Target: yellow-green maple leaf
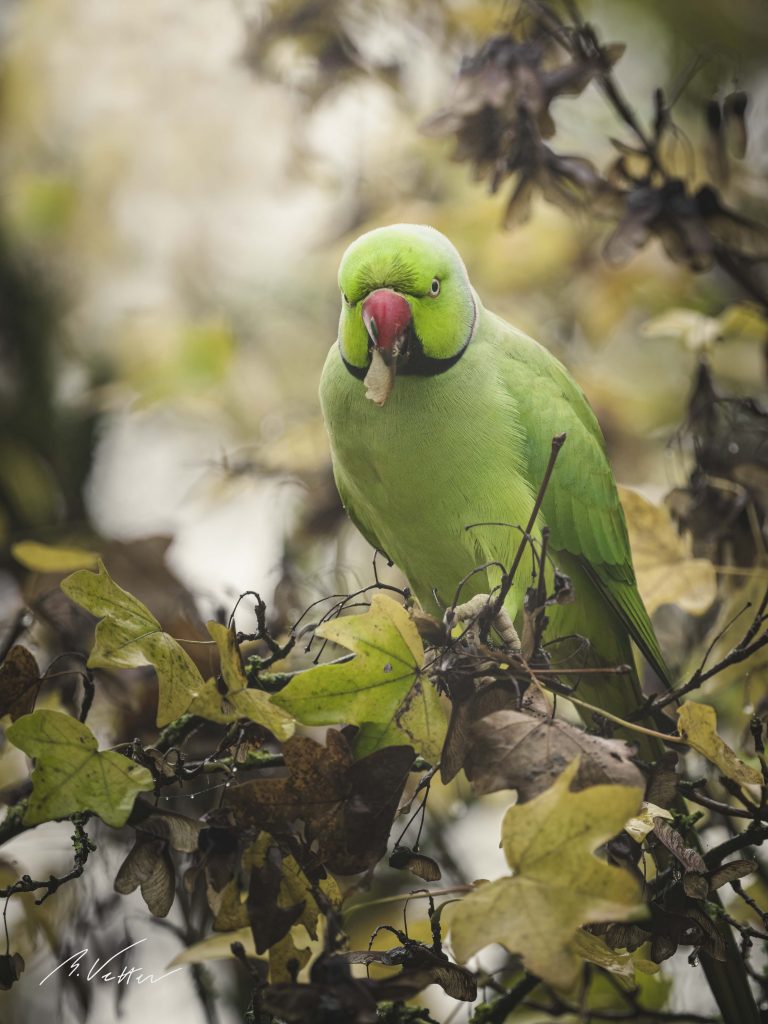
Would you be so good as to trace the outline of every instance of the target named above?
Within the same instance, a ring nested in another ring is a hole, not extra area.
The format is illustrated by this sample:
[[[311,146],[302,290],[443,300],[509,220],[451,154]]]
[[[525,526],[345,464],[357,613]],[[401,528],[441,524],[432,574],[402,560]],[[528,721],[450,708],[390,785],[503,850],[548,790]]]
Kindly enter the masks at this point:
[[[744,763],[717,733],[717,721],[715,709],[709,705],[686,701],[678,710],[678,727],[680,734],[691,746],[719,768],[724,775],[742,785],[761,785],[763,781],[761,773]]]
[[[241,662],[234,632],[225,625],[212,621],[207,624],[208,633],[216,643],[220,658],[221,672],[226,688],[225,694],[219,691],[216,679],[209,679],[188,708],[188,712],[224,724],[231,723],[240,718],[246,718],[264,725],[281,741],[289,738],[294,733],[294,721],[288,713],[273,703],[267,694],[260,690],[249,688]]]
[[[96,629],[94,646],[88,660],[89,667],[130,668],[152,665],[157,673],[159,693],[156,723],[161,727],[184,714],[203,687],[203,680],[193,661],[174,638],[163,631],[161,625],[144,604],[112,580],[103,564],[99,562],[97,572],[81,570],[62,580],[61,589],[75,602],[101,620]]]
[[[497,943],[520,955],[527,969],[548,983],[566,990],[576,981],[581,963],[571,944],[579,926],[592,922],[625,920],[641,913],[640,886],[630,873],[596,858],[592,851],[621,830],[625,821],[638,812],[643,794],[641,789],[603,784],[572,793],[569,788],[579,766],[577,757],[545,792],[529,802],[508,808],[502,825],[502,845],[513,876],[482,884],[462,901],[447,908],[443,919],[449,924],[453,951],[461,963],[489,944]]]
[[[445,716],[438,695],[423,671],[424,651],[420,637],[408,614],[396,601],[376,593],[367,612],[328,622],[317,628],[316,634],[354,651],[357,656],[350,662],[317,666],[295,677],[273,700],[306,725],[355,724],[361,728],[355,746],[356,756],[361,757],[386,746],[409,745],[430,762],[438,762],[446,730]]]
[[[65,817],[78,811],[91,811],[112,827],[119,828],[127,821],[139,792],[152,790],[155,784],[148,770],[115,751],[99,751],[96,738],[88,727],[65,713],[52,710],[39,710],[20,718],[6,730],[11,742],[37,761],[31,777],[33,786],[24,818],[25,824],[32,825]]]

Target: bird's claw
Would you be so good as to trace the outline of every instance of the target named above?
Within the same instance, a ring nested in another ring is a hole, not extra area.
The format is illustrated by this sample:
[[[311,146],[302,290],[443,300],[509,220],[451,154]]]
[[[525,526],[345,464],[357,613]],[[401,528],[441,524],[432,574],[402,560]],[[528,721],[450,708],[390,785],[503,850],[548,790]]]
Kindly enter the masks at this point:
[[[468,601],[449,609],[446,613],[446,622],[451,628],[458,623],[474,622],[480,619],[490,608],[494,599],[490,594],[478,594]],[[521,642],[510,615],[506,608],[502,607],[495,615],[492,622],[492,626],[505,646],[518,654],[522,652]]]

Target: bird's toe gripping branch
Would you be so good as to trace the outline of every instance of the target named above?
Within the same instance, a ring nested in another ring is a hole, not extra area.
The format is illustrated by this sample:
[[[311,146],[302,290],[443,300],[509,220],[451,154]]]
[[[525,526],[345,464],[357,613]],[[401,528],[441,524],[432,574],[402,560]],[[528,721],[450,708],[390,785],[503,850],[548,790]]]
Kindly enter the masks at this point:
[[[483,616],[493,611],[495,603],[495,598],[488,594],[478,594],[468,601],[449,609],[446,613],[446,622],[451,628],[457,624],[481,622]],[[505,646],[518,654],[522,653],[522,647],[521,642],[510,615],[503,606],[493,617],[491,624]]]

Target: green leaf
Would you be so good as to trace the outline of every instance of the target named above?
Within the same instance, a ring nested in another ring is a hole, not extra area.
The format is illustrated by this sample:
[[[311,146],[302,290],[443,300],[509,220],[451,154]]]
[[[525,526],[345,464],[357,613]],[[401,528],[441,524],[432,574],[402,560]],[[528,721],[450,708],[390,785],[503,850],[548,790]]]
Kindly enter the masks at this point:
[[[7,729],[7,738],[37,762],[31,776],[33,787],[23,822],[28,825],[63,818],[75,812],[92,811],[111,827],[120,828],[127,821],[139,792],[153,790],[154,784],[150,771],[115,751],[99,752],[96,737],[87,726],[61,711],[38,710],[19,719]]]
[[[424,650],[418,633],[407,612],[397,603],[384,595],[375,594],[368,612],[325,623],[317,628],[316,634],[354,651],[358,656],[348,663],[318,666],[295,677],[273,700],[304,724],[315,725],[347,723],[361,727],[354,747],[358,758],[384,747],[410,745],[429,762],[438,763],[447,725],[439,697],[423,670]]]
[[[30,571],[44,573],[60,573],[93,567],[98,563],[99,557],[98,553],[73,547],[53,546],[30,540],[24,540],[11,545],[11,554],[16,561]]]
[[[442,918],[449,923],[454,954],[461,962],[495,941],[521,956],[525,967],[549,984],[566,990],[576,981],[581,963],[572,946],[578,927],[587,923],[625,920],[641,912],[639,883],[629,872],[597,859],[591,852],[621,830],[625,822],[639,810],[643,789],[600,784],[574,793],[569,790],[578,768],[577,757],[547,791],[529,802],[508,808],[502,825],[502,845],[513,876],[482,884],[462,901],[449,905]]]
[[[246,718],[263,725],[279,740],[284,741],[292,735],[295,727],[293,718],[281,708],[276,706],[264,692],[249,688],[242,665],[234,631],[214,621],[207,623],[208,632],[217,645],[226,692],[220,692],[215,677],[208,680],[187,710],[191,713],[222,724],[231,723],[240,718]]]
[[[61,588],[74,601],[95,616],[102,618],[96,629],[94,646],[88,660],[88,667],[131,668],[152,665],[157,672],[159,693],[156,723],[162,727],[184,714],[204,687],[203,679],[193,661],[176,640],[162,630],[159,622],[142,603],[115,583],[102,562],[98,562],[98,572],[80,571],[62,581]]]

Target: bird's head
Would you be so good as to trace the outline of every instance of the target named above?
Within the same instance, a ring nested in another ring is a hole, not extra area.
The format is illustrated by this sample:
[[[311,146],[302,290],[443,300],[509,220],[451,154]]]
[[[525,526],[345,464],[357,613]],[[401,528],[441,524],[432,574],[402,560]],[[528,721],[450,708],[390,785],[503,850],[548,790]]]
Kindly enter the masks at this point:
[[[477,317],[476,301],[462,259],[448,239],[431,227],[412,225],[392,225],[363,234],[344,252],[339,271],[342,306],[339,330],[339,347],[347,370],[366,384],[366,396],[381,407],[387,401],[398,374],[429,376],[445,372],[458,361],[473,336]]]

